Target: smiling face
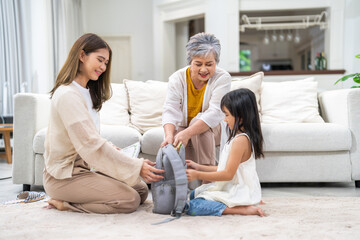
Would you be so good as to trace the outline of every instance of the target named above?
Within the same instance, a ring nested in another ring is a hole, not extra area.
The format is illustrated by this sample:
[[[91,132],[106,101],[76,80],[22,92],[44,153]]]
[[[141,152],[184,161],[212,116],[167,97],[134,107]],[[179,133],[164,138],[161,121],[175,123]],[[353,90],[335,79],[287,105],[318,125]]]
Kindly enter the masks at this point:
[[[224,105],[223,110],[223,111],[225,115],[224,121],[226,122],[230,129],[231,131],[234,128],[235,118]]]
[[[190,70],[191,78],[194,82],[205,82],[207,81],[214,75],[216,67],[216,61],[214,55],[215,54],[210,54],[206,57],[194,57],[191,62],[190,66]]]
[[[98,80],[99,76],[104,72],[106,71],[107,65],[109,61],[109,53],[108,49],[104,48],[102,48],[88,54],[86,54],[83,50],[80,56],[80,62],[79,71],[78,75],[85,80]]]

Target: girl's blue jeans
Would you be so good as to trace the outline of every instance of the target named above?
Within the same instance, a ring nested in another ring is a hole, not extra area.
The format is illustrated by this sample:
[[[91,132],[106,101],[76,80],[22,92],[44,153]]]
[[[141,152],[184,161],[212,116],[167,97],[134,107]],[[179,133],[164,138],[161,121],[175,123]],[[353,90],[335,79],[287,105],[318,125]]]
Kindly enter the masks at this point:
[[[194,190],[193,190],[190,195],[190,200],[186,205],[185,209],[185,213],[192,216],[221,216],[223,212],[227,206],[223,203],[215,201],[207,200],[203,198],[194,198]]]

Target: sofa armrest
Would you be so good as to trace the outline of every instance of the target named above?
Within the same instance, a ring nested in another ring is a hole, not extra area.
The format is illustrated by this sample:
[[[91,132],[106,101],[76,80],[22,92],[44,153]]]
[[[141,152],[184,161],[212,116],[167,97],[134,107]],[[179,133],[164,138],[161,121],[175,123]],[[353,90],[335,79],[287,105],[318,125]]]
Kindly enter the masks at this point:
[[[320,94],[319,99],[322,115],[325,121],[328,122],[340,124],[345,126],[349,128],[351,132],[352,136],[352,146],[350,152],[350,156],[352,168],[352,176],[353,180],[360,180],[360,105],[360,89],[343,89],[341,90],[327,91]]]
[[[51,102],[48,94],[19,93],[14,96],[14,128],[13,137],[14,141],[13,152],[13,184],[34,184],[35,168],[33,145],[33,139],[37,131],[47,126],[48,124],[50,112],[50,106]]]

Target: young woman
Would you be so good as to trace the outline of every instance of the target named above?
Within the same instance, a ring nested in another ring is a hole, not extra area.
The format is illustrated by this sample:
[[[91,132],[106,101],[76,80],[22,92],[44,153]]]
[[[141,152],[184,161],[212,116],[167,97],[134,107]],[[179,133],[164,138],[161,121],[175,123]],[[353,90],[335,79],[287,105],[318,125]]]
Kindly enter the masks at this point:
[[[238,89],[228,93],[221,99],[221,108],[225,115],[225,122],[227,123],[229,131],[229,137],[221,153],[218,167],[214,166],[206,166],[198,164],[190,160],[186,160],[188,165],[187,176],[189,181],[196,179],[211,181],[211,183],[200,186],[193,191],[190,196],[190,201],[186,209],[186,213],[193,216],[206,215],[213,215],[220,216],[223,214],[230,214],[253,215],[265,216],[264,212],[254,204],[261,203],[261,188],[256,170],[255,159],[263,156],[262,148],[263,140],[256,101],[254,93],[247,89]]]
[[[99,119],[98,112],[101,108],[103,103],[111,97],[110,70],[112,53],[108,44],[96,34],[85,34],[76,41],[71,49],[67,59],[57,77],[55,86],[51,91],[51,113],[45,143],[45,152],[44,187],[46,192],[51,198],[48,202],[50,206],[55,207],[60,210],[68,210],[91,213],[127,213],[135,211],[141,203],[145,201],[148,193],[147,185],[141,180],[140,176],[147,182],[157,181],[163,178],[155,174],[164,172],[153,167],[154,163],[148,160],[127,157],[119,151],[114,146],[99,135]],[[95,168],[96,172],[89,170]]]

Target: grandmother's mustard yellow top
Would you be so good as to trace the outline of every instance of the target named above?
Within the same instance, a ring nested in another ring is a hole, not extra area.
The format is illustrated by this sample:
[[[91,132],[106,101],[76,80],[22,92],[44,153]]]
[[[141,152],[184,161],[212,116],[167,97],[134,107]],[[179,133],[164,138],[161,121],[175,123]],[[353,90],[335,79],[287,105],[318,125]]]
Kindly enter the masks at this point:
[[[202,107],[204,96],[205,91],[207,84],[207,83],[200,89],[195,89],[195,88],[191,79],[190,74],[190,66],[186,71],[187,92],[187,112],[188,110],[187,119],[187,125],[189,125],[191,121],[198,113],[202,111]]]

